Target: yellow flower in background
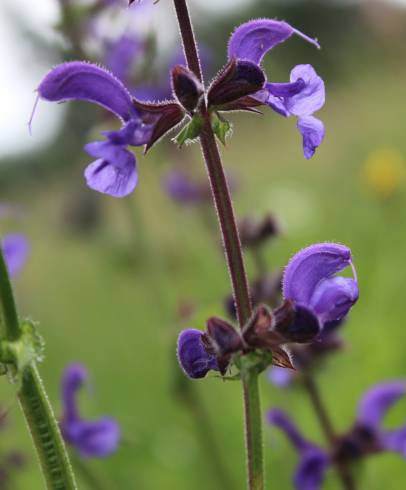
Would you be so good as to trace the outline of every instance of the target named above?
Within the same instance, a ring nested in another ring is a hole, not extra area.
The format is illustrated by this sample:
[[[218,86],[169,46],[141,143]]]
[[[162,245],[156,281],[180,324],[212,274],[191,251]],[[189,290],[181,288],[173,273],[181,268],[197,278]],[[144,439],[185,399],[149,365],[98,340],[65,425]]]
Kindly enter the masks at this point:
[[[380,148],[371,153],[365,162],[362,173],[362,180],[368,189],[377,195],[382,198],[387,198],[397,193],[401,188],[405,180],[406,170],[405,159],[399,150],[388,148]]]

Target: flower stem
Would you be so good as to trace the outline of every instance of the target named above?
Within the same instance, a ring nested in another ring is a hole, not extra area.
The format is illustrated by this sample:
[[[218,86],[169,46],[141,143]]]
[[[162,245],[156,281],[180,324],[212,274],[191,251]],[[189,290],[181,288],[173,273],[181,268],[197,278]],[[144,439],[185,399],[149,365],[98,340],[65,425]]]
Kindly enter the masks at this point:
[[[321,397],[321,394],[314,379],[309,372],[303,374],[303,380],[305,389],[308,394],[317,417],[326,439],[333,450],[336,440],[336,435],[325,405]],[[355,490],[356,488],[354,480],[347,466],[342,464],[336,464],[337,473],[345,490]]]
[[[204,104],[201,110],[204,121],[204,125],[200,137],[200,142],[211,186],[213,198],[219,222],[227,264],[230,275],[239,324],[241,329],[251,316],[252,310],[247,279],[241,245],[229,190],[217,144],[211,125],[210,116]],[[242,376],[245,422],[245,432],[248,485],[248,490],[262,490],[264,486],[262,427],[258,381],[258,374],[251,368],[243,369]],[[203,79],[195,39],[186,0],[174,0],[175,7],[188,66],[203,83]]]
[[[42,382],[35,364],[30,364],[21,374],[22,378],[18,393],[19,402],[22,409],[39,458],[41,467],[48,490],[72,490],[77,489],[68,456],[54,415]],[[0,300],[2,315],[2,329],[3,327],[2,337],[9,342],[17,341],[21,334],[17,312],[12,289],[3,255],[0,249]]]

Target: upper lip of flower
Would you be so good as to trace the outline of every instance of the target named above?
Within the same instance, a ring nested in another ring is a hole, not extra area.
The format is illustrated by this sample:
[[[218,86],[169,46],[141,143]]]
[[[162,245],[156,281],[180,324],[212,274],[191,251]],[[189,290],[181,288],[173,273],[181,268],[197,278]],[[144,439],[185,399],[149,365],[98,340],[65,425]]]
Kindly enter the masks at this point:
[[[350,249],[340,244],[328,243],[319,243],[306,248],[297,253],[289,262],[285,270],[283,281],[283,294],[285,298],[293,301],[297,304],[304,306],[314,312],[323,324],[332,321],[341,320],[348,312],[351,307],[358,299],[358,289],[356,277],[354,279],[334,276],[350,265],[355,273]]]

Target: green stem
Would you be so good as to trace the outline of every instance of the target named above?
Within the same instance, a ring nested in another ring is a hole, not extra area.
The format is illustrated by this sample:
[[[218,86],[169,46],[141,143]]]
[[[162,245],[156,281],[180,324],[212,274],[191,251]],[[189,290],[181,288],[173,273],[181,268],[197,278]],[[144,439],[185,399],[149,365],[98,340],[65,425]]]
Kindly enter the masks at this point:
[[[245,429],[246,437],[246,447],[248,474],[249,489],[264,490],[264,475],[263,454],[261,405],[260,400],[258,380],[259,374],[252,370],[247,370],[244,374],[244,370],[242,367],[242,376],[244,399]]]
[[[221,232],[226,260],[230,275],[240,329],[244,326],[252,314],[252,308],[249,293],[248,283],[242,250],[231,199],[220,155],[211,125],[210,116],[204,103],[201,112],[205,122],[200,138],[200,142],[211,186],[213,198]],[[246,453],[248,490],[264,490],[263,448],[261,427],[262,423],[258,382],[258,375],[252,368],[242,369],[242,381],[243,389]],[[174,0],[174,4],[188,66],[203,83],[203,79],[198,54],[197,46],[186,0]]]
[[[36,366],[32,365],[25,368],[22,374],[21,386],[18,391],[18,397],[39,458],[42,470],[48,490],[73,490],[77,488],[61,434]],[[4,335],[5,339],[10,342],[18,340],[21,332],[15,303],[11,285],[3,255],[0,249],[0,301],[5,330]]]

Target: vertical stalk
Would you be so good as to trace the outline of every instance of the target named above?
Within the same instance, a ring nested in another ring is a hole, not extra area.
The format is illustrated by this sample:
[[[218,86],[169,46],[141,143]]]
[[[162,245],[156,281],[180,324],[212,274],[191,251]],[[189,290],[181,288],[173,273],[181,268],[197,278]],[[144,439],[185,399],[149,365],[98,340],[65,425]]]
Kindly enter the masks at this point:
[[[43,384],[35,364],[25,368],[22,375],[21,385],[18,391],[19,402],[22,409],[39,458],[43,475],[49,490],[76,490],[76,486],[68,456],[54,415]],[[19,322],[11,285],[3,255],[0,249],[0,300],[2,315],[4,322],[2,336],[8,342],[17,341],[21,335]]]
[[[327,441],[332,449],[335,447],[336,435],[334,431],[333,426],[324,403],[323,402],[320,392],[311,374],[309,373],[304,373],[303,378],[304,386],[308,394],[321,427]],[[346,490],[355,490],[356,488],[355,483],[349,470],[346,465],[337,463],[336,466],[337,472],[343,487]]]
[[[211,125],[210,117],[205,106],[201,110],[204,121],[204,125],[200,138],[200,142],[209,178],[223,242],[226,260],[230,275],[239,324],[241,329],[251,316],[252,310],[247,279],[241,245],[230,195],[220,155]],[[258,375],[249,368],[245,368],[242,362],[242,377],[245,423],[246,458],[249,490],[264,490],[262,423],[258,382]],[[203,79],[195,40],[186,0],[173,0],[179,25],[188,66],[203,83]]]

